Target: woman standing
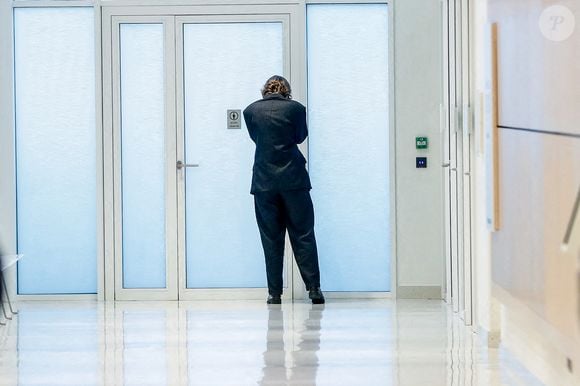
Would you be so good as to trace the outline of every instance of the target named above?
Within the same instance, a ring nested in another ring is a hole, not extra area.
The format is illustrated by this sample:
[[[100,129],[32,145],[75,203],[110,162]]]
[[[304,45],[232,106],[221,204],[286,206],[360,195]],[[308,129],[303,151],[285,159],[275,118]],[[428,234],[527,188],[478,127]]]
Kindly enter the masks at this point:
[[[306,161],[297,146],[307,138],[306,110],[303,105],[291,99],[291,88],[287,80],[280,76],[274,76],[267,80],[262,90],[263,99],[254,102],[244,110],[244,118],[251,138],[256,145],[251,192],[254,196],[256,217],[265,256],[268,286],[269,291],[268,304],[280,304],[283,285],[283,268],[285,233],[287,229],[298,267],[313,304],[323,304],[325,300],[320,288],[320,276],[317,249],[314,231],[314,213],[310,194],[311,184],[305,165]]]

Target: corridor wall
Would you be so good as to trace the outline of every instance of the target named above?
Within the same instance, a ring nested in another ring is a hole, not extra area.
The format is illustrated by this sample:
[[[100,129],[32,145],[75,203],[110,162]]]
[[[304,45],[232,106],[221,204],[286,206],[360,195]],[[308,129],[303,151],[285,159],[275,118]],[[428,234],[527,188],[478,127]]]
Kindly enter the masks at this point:
[[[496,22],[497,30],[498,163],[499,229],[491,234],[481,231],[490,208],[477,210],[479,267],[484,267],[486,244],[490,239],[491,300],[499,304],[496,314],[487,312],[481,299],[486,297],[483,273],[478,274],[479,323],[491,331],[501,328],[501,341],[545,384],[580,384],[580,338],[578,265],[580,229],[574,228],[568,248],[562,246],[568,230],[577,193],[580,188],[580,85],[580,30],[568,27],[580,14],[580,4],[575,1],[546,1],[488,0],[479,10],[487,8],[489,24],[479,26],[481,34],[489,33],[489,25]],[[493,64],[486,61],[483,70],[489,73]],[[492,172],[482,169],[481,159],[479,165],[480,174]],[[479,177],[479,191],[485,189]]]

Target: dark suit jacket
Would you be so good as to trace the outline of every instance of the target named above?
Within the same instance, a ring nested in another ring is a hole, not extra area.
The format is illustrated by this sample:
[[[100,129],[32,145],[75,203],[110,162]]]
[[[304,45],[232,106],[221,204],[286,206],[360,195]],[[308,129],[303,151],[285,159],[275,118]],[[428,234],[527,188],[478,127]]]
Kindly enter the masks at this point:
[[[256,144],[251,190],[252,194],[268,191],[282,191],[304,189],[311,189],[310,180],[305,165],[306,161],[297,145],[303,142],[308,134],[306,119],[306,109],[301,103],[285,98],[279,94],[270,94],[263,98],[253,103],[244,110],[244,118],[251,138]]]

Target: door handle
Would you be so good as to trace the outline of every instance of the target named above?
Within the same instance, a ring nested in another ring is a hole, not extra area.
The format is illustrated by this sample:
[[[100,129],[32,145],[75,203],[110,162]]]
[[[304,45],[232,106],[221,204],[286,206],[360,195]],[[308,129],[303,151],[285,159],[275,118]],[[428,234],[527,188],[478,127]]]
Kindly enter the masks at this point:
[[[176,166],[178,170],[179,169],[191,167],[198,167],[201,165],[197,164],[187,164],[182,161],[177,161],[177,162]]]

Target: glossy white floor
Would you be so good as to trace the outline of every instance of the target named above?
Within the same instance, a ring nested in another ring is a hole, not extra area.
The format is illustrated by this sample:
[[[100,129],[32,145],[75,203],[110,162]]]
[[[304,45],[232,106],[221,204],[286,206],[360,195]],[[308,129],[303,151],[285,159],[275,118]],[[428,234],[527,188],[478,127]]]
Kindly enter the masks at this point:
[[[540,385],[537,381],[503,351],[487,349],[480,339],[461,324],[445,304],[438,301],[333,301],[324,306],[314,306],[302,302],[269,307],[262,302],[125,302],[121,303],[31,302],[19,304],[19,314],[5,327],[0,327],[0,385],[6,385],[290,385],[368,386],[379,385],[419,386],[424,385]]]

